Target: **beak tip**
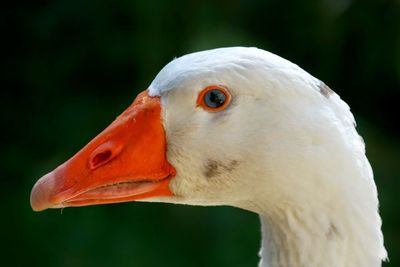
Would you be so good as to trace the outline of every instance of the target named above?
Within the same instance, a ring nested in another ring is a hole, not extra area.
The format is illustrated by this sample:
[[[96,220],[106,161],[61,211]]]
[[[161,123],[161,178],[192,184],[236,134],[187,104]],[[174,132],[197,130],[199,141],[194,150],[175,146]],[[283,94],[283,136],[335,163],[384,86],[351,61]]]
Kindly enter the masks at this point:
[[[33,210],[37,212],[40,211],[44,210],[53,206],[49,201],[50,193],[51,195],[52,187],[50,183],[49,185],[50,176],[52,176],[51,173],[44,176],[36,182],[31,192],[30,199],[30,203]]]

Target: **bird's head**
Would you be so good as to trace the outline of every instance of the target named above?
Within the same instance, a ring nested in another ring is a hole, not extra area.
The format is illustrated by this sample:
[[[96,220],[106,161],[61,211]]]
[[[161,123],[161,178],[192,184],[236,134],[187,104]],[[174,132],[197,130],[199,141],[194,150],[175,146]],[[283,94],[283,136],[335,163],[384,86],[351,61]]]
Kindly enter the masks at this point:
[[[316,196],[322,201],[337,197],[336,193],[343,189],[342,182],[332,178],[348,167],[345,162],[363,152],[363,144],[355,139],[353,119],[346,105],[329,88],[297,66],[275,55],[259,49],[238,47],[217,49],[187,55],[174,60],[162,69],[148,89],[139,95],[130,107],[119,116],[115,121],[74,156],[62,165],[39,180],[32,190],[31,203],[34,210],[39,211],[47,208],[90,205],[131,201],[154,201],[202,205],[231,205],[258,211],[258,198],[267,198],[270,207],[303,201],[315,201]],[[347,151],[349,146],[354,153],[347,156],[341,151]]]

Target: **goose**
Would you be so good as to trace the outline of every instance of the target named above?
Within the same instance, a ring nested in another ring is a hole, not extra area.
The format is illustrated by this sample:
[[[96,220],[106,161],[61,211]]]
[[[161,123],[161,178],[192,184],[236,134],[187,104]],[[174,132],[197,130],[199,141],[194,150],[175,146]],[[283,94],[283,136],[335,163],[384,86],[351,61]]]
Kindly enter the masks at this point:
[[[274,54],[258,48],[230,47],[197,52],[174,59],[159,72],[148,88],[137,96],[133,103],[102,132],[70,159],[37,181],[32,190],[30,201],[34,212],[48,209],[134,201],[161,202],[205,206],[228,205],[257,213],[261,221],[260,267],[379,267],[387,256],[383,241],[376,188],[371,167],[365,154],[365,145],[355,128],[355,120],[347,104],[325,84],[296,65]]]

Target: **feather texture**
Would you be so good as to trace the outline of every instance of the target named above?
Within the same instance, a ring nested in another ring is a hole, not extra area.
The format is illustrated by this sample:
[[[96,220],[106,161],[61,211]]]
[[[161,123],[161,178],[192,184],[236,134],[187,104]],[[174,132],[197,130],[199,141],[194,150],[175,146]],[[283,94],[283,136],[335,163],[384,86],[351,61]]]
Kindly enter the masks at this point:
[[[365,146],[355,127],[354,118],[347,104],[327,86],[296,65],[274,54],[255,48],[234,47],[217,49],[190,54],[173,60],[161,70],[149,87],[149,95],[161,96],[163,122],[168,142],[168,159],[177,170],[177,175],[171,182],[171,188],[176,196],[149,200],[196,205],[230,205],[259,213],[261,218],[263,236],[260,266],[279,267],[297,266],[378,267],[386,257],[378,208],[377,192],[370,165],[365,155]],[[201,89],[211,85],[225,86],[232,95],[232,102],[227,109],[217,113],[211,113],[195,106],[196,99]]]

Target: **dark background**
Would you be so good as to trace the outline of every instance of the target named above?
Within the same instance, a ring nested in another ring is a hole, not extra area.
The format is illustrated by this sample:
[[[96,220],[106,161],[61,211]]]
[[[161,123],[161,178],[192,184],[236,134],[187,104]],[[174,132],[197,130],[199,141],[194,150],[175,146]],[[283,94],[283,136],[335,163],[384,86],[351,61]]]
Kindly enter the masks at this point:
[[[49,211],[34,213],[29,206],[29,196],[32,185],[41,176],[63,162],[105,127],[132,102],[136,94],[147,87],[160,69],[174,57],[195,51],[224,46],[255,46],[278,54],[296,63],[328,84],[351,106],[358,123],[358,129],[367,144],[367,154],[374,169],[376,181],[379,190],[385,242],[391,262],[384,266],[400,266],[400,182],[399,178],[400,164],[400,121],[398,117],[400,82],[400,2],[392,0],[252,1],[239,0],[225,1],[146,1],[54,0],[50,1],[13,1],[1,10],[2,53],[1,116],[1,221],[1,263],[6,266],[256,266],[260,237],[259,223],[256,214],[228,207],[205,208],[162,204],[129,203]]]

